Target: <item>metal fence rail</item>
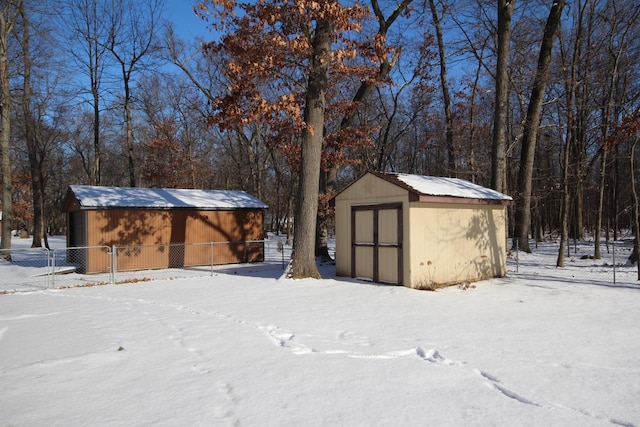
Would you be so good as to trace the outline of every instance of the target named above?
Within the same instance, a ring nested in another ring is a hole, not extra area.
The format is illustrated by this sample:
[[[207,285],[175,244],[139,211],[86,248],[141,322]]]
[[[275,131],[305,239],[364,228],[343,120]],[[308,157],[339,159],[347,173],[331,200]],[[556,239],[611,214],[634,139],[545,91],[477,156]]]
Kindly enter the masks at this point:
[[[119,246],[68,247],[49,250],[42,248],[0,250],[0,293],[70,287],[86,287],[104,284],[114,284],[168,278],[177,278],[211,276],[227,267],[243,264],[262,263],[283,269],[290,258],[291,248],[277,239],[234,242],[216,242],[173,244]]]
[[[536,280],[564,281],[579,284],[589,284],[609,286],[639,286],[637,265],[627,262],[633,248],[633,240],[621,240],[601,245],[601,259],[595,259],[592,255],[594,251],[594,242],[579,242],[573,241],[566,249],[564,267],[556,267],[554,262],[557,256],[559,248],[557,242],[531,242],[532,253],[525,253],[516,249],[511,252],[511,256],[507,260],[508,274],[520,277],[530,277]],[[541,254],[544,258],[544,262],[541,262]]]
[[[50,251],[45,248],[35,248],[31,249],[18,248],[14,249],[0,249],[0,292],[11,290],[12,286],[16,285],[25,290],[35,290],[50,287],[51,271],[51,260]]]

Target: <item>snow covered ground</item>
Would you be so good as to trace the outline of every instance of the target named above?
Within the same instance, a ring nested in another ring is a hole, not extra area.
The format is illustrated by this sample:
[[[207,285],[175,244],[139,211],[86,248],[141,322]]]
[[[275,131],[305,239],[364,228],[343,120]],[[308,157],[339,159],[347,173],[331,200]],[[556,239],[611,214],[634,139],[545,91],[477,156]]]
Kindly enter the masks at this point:
[[[640,287],[634,282],[611,284],[596,278],[606,263],[570,258],[567,269],[556,270],[552,243],[533,254],[521,254],[518,274],[511,259],[508,278],[480,282],[465,290],[455,286],[431,293],[334,277],[333,265],[322,266],[324,280],[293,280],[281,278],[282,269],[272,264],[222,267],[212,276],[79,288],[0,294],[0,425],[41,426],[118,425],[343,426],[514,426],[640,426]]]

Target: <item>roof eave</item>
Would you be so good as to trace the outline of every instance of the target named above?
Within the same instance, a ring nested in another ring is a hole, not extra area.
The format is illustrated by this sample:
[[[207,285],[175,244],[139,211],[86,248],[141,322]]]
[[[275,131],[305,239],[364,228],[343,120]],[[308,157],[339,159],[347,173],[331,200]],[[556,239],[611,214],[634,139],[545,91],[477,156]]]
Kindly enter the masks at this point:
[[[448,196],[425,195],[416,193],[418,195],[412,201],[411,194],[410,197],[410,201],[437,203],[482,205],[497,205],[510,206],[514,203],[512,200],[502,199],[491,199],[471,198]]]

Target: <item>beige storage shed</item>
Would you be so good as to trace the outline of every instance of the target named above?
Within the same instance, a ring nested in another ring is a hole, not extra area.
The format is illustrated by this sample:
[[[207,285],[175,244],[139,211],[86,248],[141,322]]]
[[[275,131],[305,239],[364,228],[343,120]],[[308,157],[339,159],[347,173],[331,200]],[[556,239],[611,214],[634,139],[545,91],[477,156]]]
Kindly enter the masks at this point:
[[[418,289],[428,289],[504,276],[506,272],[506,206],[512,203],[512,198],[496,191],[459,179],[403,174],[393,174],[368,172],[331,200],[335,210],[336,244],[336,275],[365,279],[381,283],[398,284]]]

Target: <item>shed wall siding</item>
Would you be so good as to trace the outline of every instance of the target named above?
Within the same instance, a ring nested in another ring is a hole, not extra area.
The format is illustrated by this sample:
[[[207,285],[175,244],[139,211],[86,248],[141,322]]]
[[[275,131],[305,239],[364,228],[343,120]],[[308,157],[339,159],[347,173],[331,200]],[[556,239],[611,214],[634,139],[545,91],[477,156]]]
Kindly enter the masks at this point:
[[[404,205],[408,205],[409,196],[406,190],[370,174],[364,176],[337,196],[335,202],[336,268],[336,274],[340,276],[351,276],[351,205],[379,204],[400,202]],[[363,253],[358,255],[356,265],[358,269],[356,276],[372,277],[373,265],[369,265],[372,255]],[[408,209],[403,209],[403,223],[408,224]],[[403,241],[408,242],[408,229],[406,226],[403,230]],[[404,277],[408,277],[408,264],[405,262]],[[403,249],[406,257],[406,249]]]
[[[410,286],[414,288],[429,288],[504,276],[506,270],[505,207],[496,205],[481,206],[475,205],[466,206],[458,204],[454,205],[425,203],[412,203],[410,207],[411,247],[408,252],[411,272]]]
[[[261,240],[263,229],[263,211],[247,210],[217,211],[181,210],[109,209],[86,211],[88,246],[124,246],[129,247],[118,251],[117,264],[118,270],[127,270],[205,265],[213,262],[217,264],[252,261],[261,261],[263,257],[263,244],[247,245],[227,242],[240,242],[250,240]],[[108,257],[91,257],[87,267],[88,273],[108,270]],[[197,244],[203,242],[222,242],[213,246],[213,261],[210,245]]]

